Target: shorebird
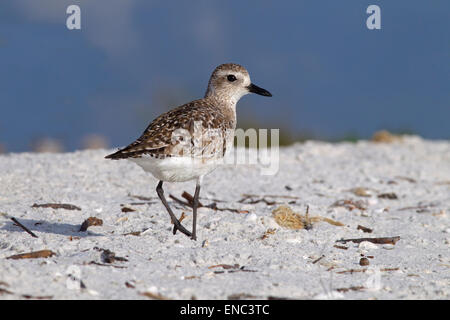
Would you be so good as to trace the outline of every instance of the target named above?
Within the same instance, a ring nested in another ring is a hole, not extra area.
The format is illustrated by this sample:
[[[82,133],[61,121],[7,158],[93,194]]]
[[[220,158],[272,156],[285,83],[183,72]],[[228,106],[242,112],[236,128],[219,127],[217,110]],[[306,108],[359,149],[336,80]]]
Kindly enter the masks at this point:
[[[242,96],[251,93],[272,97],[271,93],[257,86],[251,82],[248,71],[240,65],[231,63],[218,65],[211,75],[204,98],[190,102],[164,113],[151,122],[139,138],[124,148],[105,157],[112,160],[127,159],[134,162],[159,180],[156,190],[159,197],[169,214],[174,225],[173,234],[178,230],[196,241],[196,233],[197,211],[201,184],[204,176],[215,169],[228,151],[232,148],[234,139],[234,131],[236,127],[236,105]],[[193,218],[192,233],[187,230],[176,217],[164,197],[163,182],[180,182],[196,180],[196,186],[193,201]]]

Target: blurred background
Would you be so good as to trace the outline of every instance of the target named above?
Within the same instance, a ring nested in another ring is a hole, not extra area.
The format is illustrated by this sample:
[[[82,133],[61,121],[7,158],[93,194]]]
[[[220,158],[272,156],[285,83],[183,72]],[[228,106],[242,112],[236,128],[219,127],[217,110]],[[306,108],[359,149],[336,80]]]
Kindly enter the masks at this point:
[[[203,96],[210,74],[217,65],[227,62],[242,63],[249,71],[254,83],[272,92],[273,98],[246,96],[238,103],[238,128],[280,128],[283,145],[297,140],[316,139],[333,141],[367,139],[376,131],[384,129],[399,133],[413,133],[429,139],[450,139],[450,0],[368,1],[355,0],[343,1],[237,1],[73,0],[1,0],[0,9],[0,152],[45,151],[72,151],[77,149],[116,147],[126,145],[138,137],[153,118],[173,107]],[[81,30],[68,30],[66,26],[66,9],[71,3],[81,7]],[[371,3],[381,7],[381,30],[368,30],[366,26],[366,9]]]

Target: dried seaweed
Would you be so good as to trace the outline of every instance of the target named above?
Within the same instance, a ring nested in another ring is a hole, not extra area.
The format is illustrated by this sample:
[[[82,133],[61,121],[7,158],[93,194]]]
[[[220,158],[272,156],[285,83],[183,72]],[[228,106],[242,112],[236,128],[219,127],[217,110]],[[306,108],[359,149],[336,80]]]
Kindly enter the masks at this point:
[[[299,214],[294,212],[289,206],[282,205],[272,211],[273,216],[278,225],[290,229],[310,229],[313,223],[317,222],[324,221],[333,225],[338,226],[345,226],[341,223],[328,218],[319,216],[309,217],[308,212],[304,215]]]
[[[357,228],[357,230],[361,230],[366,233],[372,233],[373,231],[372,229],[365,227],[361,225],[358,225]]]

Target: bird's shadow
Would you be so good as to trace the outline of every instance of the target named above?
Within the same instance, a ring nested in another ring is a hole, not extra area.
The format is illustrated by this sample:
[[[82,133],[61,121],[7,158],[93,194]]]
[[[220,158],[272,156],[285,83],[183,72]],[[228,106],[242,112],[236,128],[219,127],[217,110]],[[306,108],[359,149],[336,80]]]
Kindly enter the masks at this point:
[[[35,231],[41,233],[57,234],[67,236],[85,237],[90,236],[101,236],[101,234],[94,233],[90,231],[86,232],[79,231],[81,225],[79,224],[73,225],[75,224],[48,222],[44,220],[40,220],[16,218],[19,222],[31,231]],[[12,220],[8,220],[5,225],[0,228],[0,230],[5,230],[11,232],[22,232],[26,233],[26,231],[20,227],[14,222]]]

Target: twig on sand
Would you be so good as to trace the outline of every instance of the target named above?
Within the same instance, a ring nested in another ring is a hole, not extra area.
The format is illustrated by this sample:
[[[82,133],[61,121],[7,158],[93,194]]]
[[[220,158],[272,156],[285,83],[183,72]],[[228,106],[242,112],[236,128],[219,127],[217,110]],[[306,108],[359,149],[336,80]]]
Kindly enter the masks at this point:
[[[71,204],[57,203],[52,203],[38,204],[34,203],[31,207],[33,208],[37,208],[41,207],[46,208],[60,209],[73,210],[77,210],[81,211],[81,208]]]
[[[230,265],[224,264],[220,264],[216,265],[213,265],[208,267],[208,269],[219,268],[221,268],[228,271],[214,271],[215,274],[227,273],[242,272],[258,272],[255,270],[250,270],[245,268],[245,266],[239,266],[239,264]]]
[[[315,264],[319,261],[325,257],[325,255],[322,255],[322,256],[312,262],[312,264]]]
[[[125,266],[120,266],[111,264],[107,264],[101,263],[94,261],[92,261],[87,264],[91,265],[106,266],[122,269],[128,268]]]
[[[14,222],[14,223],[25,231],[33,237],[38,238],[38,236],[34,234],[34,233],[19,222],[16,218],[12,217],[9,218]]]
[[[220,208],[216,206],[218,205],[214,202],[208,205],[203,205],[200,201],[198,204],[198,208],[204,207],[205,208],[209,208],[218,211],[229,211],[237,213],[250,213],[248,212],[250,211],[231,208]],[[179,203],[190,208],[193,208],[193,196],[188,193],[185,190],[181,196],[187,200],[187,202],[180,199],[172,195],[169,195],[170,198]]]
[[[263,202],[268,205],[282,204],[284,202],[278,202],[273,200],[269,200],[265,198],[280,198],[297,200],[299,197],[284,195],[264,195],[246,194],[242,194],[242,199],[238,201],[239,203],[254,204],[261,202]]]
[[[335,272],[338,274],[343,274],[350,273],[350,274],[358,272],[365,272],[369,269],[366,268],[362,269],[352,269]],[[384,272],[392,271],[396,271],[400,269],[398,268],[382,268],[378,270]]]
[[[14,223],[25,231],[33,237],[38,238],[38,236],[36,235],[30,230],[23,225],[15,218],[11,216],[6,213],[2,212],[0,212],[0,216],[5,216],[3,217],[8,218],[14,222]]]
[[[336,242],[339,242],[344,244],[348,242],[360,243],[364,241],[366,241],[377,244],[391,244],[395,245],[400,239],[400,236],[395,236],[394,237],[390,237],[370,238],[364,238],[348,239],[344,239],[336,240]]]
[[[362,286],[351,286],[353,287],[343,288],[339,288],[335,289],[336,291],[341,292],[347,292],[351,290],[352,291],[358,291],[362,290],[367,289],[366,287]]]
[[[366,233],[372,233],[373,230],[369,228],[365,227],[361,225],[358,225],[357,228],[357,230],[361,230]]]
[[[156,300],[171,300],[170,298],[163,296],[157,293],[150,292],[146,291],[148,292],[140,292],[139,294],[148,298]]]

